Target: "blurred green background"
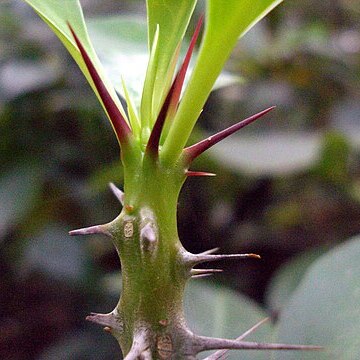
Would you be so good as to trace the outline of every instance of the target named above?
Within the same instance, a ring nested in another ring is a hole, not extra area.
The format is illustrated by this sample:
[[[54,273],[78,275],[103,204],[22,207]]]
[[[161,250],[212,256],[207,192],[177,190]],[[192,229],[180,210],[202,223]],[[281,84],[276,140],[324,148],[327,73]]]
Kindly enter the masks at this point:
[[[185,247],[194,253],[220,246],[224,253],[253,252],[262,255],[262,260],[223,263],[224,273],[206,281],[210,288],[221,283],[248,296],[262,305],[269,304],[268,287],[275,272],[290,259],[301,255],[300,268],[305,267],[320,254],[360,232],[360,4],[358,0],[302,1],[288,0],[247,34],[235,50],[226,68],[240,77],[240,82],[214,92],[206,105],[193,139],[215,132],[271,105],[278,106],[271,114],[220,144],[199,159],[194,168],[218,173],[216,178],[187,180],[181,195],[179,205],[179,233]],[[117,359],[117,342],[83,319],[90,311],[111,312],[117,301],[120,281],[116,275],[120,265],[110,241],[101,237],[71,238],[66,234],[70,229],[106,222],[116,217],[121,209],[106,185],[111,181],[122,187],[122,173],[116,140],[101,108],[82,75],[61,44],[30,8],[18,0],[0,2],[0,310],[0,359]],[[146,15],[143,1],[84,1],[85,17],[125,14]],[[278,310],[270,307],[275,318]],[[294,272],[295,283],[299,274]]]

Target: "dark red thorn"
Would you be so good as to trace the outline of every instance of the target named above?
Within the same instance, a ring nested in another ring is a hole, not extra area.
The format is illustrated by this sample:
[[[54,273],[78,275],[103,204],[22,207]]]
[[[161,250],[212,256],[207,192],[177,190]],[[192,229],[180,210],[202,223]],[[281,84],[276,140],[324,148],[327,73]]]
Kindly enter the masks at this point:
[[[76,43],[92,79],[103,103],[109,116],[119,141],[121,144],[126,142],[128,138],[131,133],[131,129],[122,115],[119,109],[106,88],[94,65],[91,60],[84,47],[69,23],[67,23]]]
[[[162,131],[167,115],[174,88],[175,80],[174,81],[163,104],[159,114],[150,135],[146,148],[146,153],[148,154],[152,154],[156,156],[158,155],[159,144]]]
[[[233,125],[228,128],[221,131],[216,134],[209,137],[191,146],[184,149],[183,151],[187,159],[188,163],[190,163],[201,154],[208,149],[222,140],[229,136],[263,116],[275,108],[275,106],[273,106],[264,110],[238,123]]]
[[[204,176],[212,176],[210,177],[217,176],[215,175],[217,174],[208,172],[194,171],[186,171],[185,175],[189,177]]]
[[[178,104],[182,89],[186,74],[190,61],[196,42],[198,38],[203,21],[204,17],[202,15],[198,22],[185,57],[183,63],[174,80],[171,86],[157,118],[153,128],[147,145],[146,152],[152,154],[157,155],[162,131],[164,124],[168,114],[169,110],[175,112]]]
[[[203,14],[199,19],[197,24],[189,46],[182,65],[178,72],[174,81],[173,95],[171,99],[170,105],[170,109],[175,111],[179,102],[180,97],[185,78],[188,68],[193,52],[195,46],[204,20]]]

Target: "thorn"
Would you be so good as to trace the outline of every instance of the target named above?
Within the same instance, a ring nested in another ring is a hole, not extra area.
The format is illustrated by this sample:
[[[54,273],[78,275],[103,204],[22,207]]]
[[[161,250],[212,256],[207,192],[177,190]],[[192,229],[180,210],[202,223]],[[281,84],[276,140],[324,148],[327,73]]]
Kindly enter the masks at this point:
[[[120,202],[123,206],[124,204],[124,196],[125,196],[124,192],[119,189],[114,183],[110,182],[109,185],[110,188],[113,193]]]
[[[192,275],[191,278],[194,279],[203,278],[213,276],[213,273],[210,273],[208,274]]]
[[[191,146],[184,149],[183,151],[186,157],[188,162],[190,163],[201,154],[208,149],[214,145],[237,131],[258,119],[266,114],[275,108],[275,106],[271,106],[273,107],[268,108],[252,116],[217,133]]]
[[[214,173],[207,172],[195,171],[191,171],[187,170],[185,174],[187,177],[191,177],[206,176],[210,176],[212,177],[217,175]]]
[[[169,108],[169,117],[173,117],[177,109],[183,86],[185,78],[193,51],[197,41],[204,19],[204,14],[199,19],[197,24],[186,54],[182,65],[178,72],[174,81],[174,87],[173,94]]]
[[[121,144],[126,143],[131,133],[131,130],[126,120],[125,120],[118,107],[111,96],[101,78],[93,63],[85,49],[80,40],[77,36],[71,25],[67,23],[69,28],[76,43],[86,66],[107,112],[119,141]]]
[[[198,264],[206,262],[210,262],[227,259],[240,259],[247,258],[262,259],[259,255],[251,253],[247,254],[213,254],[215,255],[202,253],[200,254],[193,255],[189,257],[189,263],[193,266],[197,265]]]
[[[194,336],[194,347],[196,348],[196,352],[200,352],[208,350],[222,349],[255,350],[307,350],[305,351],[323,350],[323,347],[317,346],[295,345],[282,344],[274,343],[267,343],[249,342],[217,338],[213,338],[202,336]],[[209,360],[207,357],[205,360]]]
[[[171,86],[157,118],[153,128],[148,142],[146,148],[146,153],[158,156],[159,144],[162,131],[166,119],[169,112],[172,114],[176,111],[185,77],[187,71],[191,56],[199,34],[203,21],[203,16],[201,16],[199,20],[183,63],[173,82]]]
[[[237,338],[236,337],[236,341],[240,341],[242,340],[249,335],[254,332],[262,325],[267,322],[270,318],[268,317],[264,319],[263,319],[257,323],[252,327],[245,332]],[[217,351],[213,354],[207,357],[205,360],[219,360],[223,358],[228,352],[230,350],[226,349],[222,349],[222,350]]]
[[[196,255],[199,255],[197,256],[204,255],[208,255],[213,254],[219,251],[220,249],[219,247],[215,247],[217,248],[210,249],[206,251],[202,252]]]
[[[71,236],[75,236],[80,235],[80,236],[85,235],[97,234],[101,234],[105,235],[109,237],[112,237],[112,235],[108,229],[107,230],[107,225],[95,225],[97,226],[93,226],[69,231],[69,235]]]
[[[221,269],[191,269],[190,273],[193,278],[193,276],[204,275],[211,275],[217,273],[223,272],[223,270]]]
[[[238,341],[240,341],[247,337],[249,335],[253,333],[262,325],[270,320],[270,317],[267,317],[261,320],[245,332],[236,339]]]
[[[112,333],[113,331],[114,330],[120,332],[124,331],[123,330],[123,324],[120,318],[113,312],[107,314],[89,313],[91,314],[86,317],[86,320],[95,323],[99,325],[105,326],[104,331]]]

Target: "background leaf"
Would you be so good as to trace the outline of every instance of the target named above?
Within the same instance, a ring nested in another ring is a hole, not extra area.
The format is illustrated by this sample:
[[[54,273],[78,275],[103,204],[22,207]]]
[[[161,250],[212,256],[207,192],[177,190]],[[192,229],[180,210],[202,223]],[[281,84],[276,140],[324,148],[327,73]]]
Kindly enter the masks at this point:
[[[15,226],[32,209],[40,191],[42,178],[42,174],[38,166],[26,165],[19,165],[4,173],[2,173],[0,179],[0,240],[11,226]]]
[[[102,105],[102,102],[79,51],[71,34],[68,23],[71,25],[91,59],[104,83],[116,104],[122,112],[124,114],[121,104],[111,84],[107,79],[100,63],[90,41],[87,31],[81,6],[78,0],[69,0],[62,2],[55,0],[24,0],[31,6],[32,6],[37,13],[48,25],[58,37],[77,63],[97,96]]]
[[[280,268],[280,269],[272,278],[266,294],[266,300],[267,306],[271,312],[277,312],[282,309],[282,307],[286,305],[290,298],[290,297],[297,287],[303,278],[309,266],[325,252],[325,248],[318,248],[303,253],[291,260]]]
[[[210,336],[229,338],[236,338],[258,322],[267,316],[263,310],[248,298],[240,295],[233,291],[223,287],[215,286],[200,280],[194,280],[189,283],[187,288],[185,302],[185,313],[191,330],[198,334]],[[270,324],[266,323],[259,328],[255,333],[249,336],[246,340],[251,341],[272,342],[272,338],[273,330]],[[268,359],[270,354],[265,351],[242,351],[241,356],[241,360]],[[235,351],[230,351],[229,359],[238,360],[241,353]]]
[[[270,132],[265,135],[235,135],[217,144],[211,150],[211,154],[219,161],[231,169],[237,170],[241,173],[253,175],[279,175],[292,174],[306,170],[315,165],[320,155],[322,142],[322,135],[318,133],[292,133],[278,132]]]
[[[356,238],[336,248],[319,259],[310,269],[302,283],[294,293],[281,316],[279,324],[279,336],[278,341],[289,343],[323,345],[326,351],[315,353],[298,353],[290,352],[276,354],[276,359],[291,359],[346,360],[354,360],[360,358],[360,325],[357,320],[360,312],[360,264],[359,260],[360,254],[360,237]]]

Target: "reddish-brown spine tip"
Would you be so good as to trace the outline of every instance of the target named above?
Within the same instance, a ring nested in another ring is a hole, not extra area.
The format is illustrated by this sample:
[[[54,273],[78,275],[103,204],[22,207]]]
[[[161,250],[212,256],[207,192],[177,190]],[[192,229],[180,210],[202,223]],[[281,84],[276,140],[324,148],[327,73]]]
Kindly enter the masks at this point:
[[[233,125],[228,128],[221,131],[216,134],[209,137],[191,146],[184,149],[183,152],[185,156],[188,163],[190,163],[197,157],[205,151],[222,140],[229,136],[263,116],[275,108],[275,106],[266,109],[238,123]]]
[[[212,177],[217,175],[214,173],[198,171],[189,171],[189,170],[185,173],[187,177],[202,177],[206,176],[207,177],[209,176]]]
[[[88,54],[72,27],[68,22],[68,26],[79,50],[86,66],[93,81],[103,103],[105,107],[117,136],[120,143],[121,144],[125,143],[131,133],[131,129],[122,115],[118,107],[112,98],[107,89],[95,67]]]

